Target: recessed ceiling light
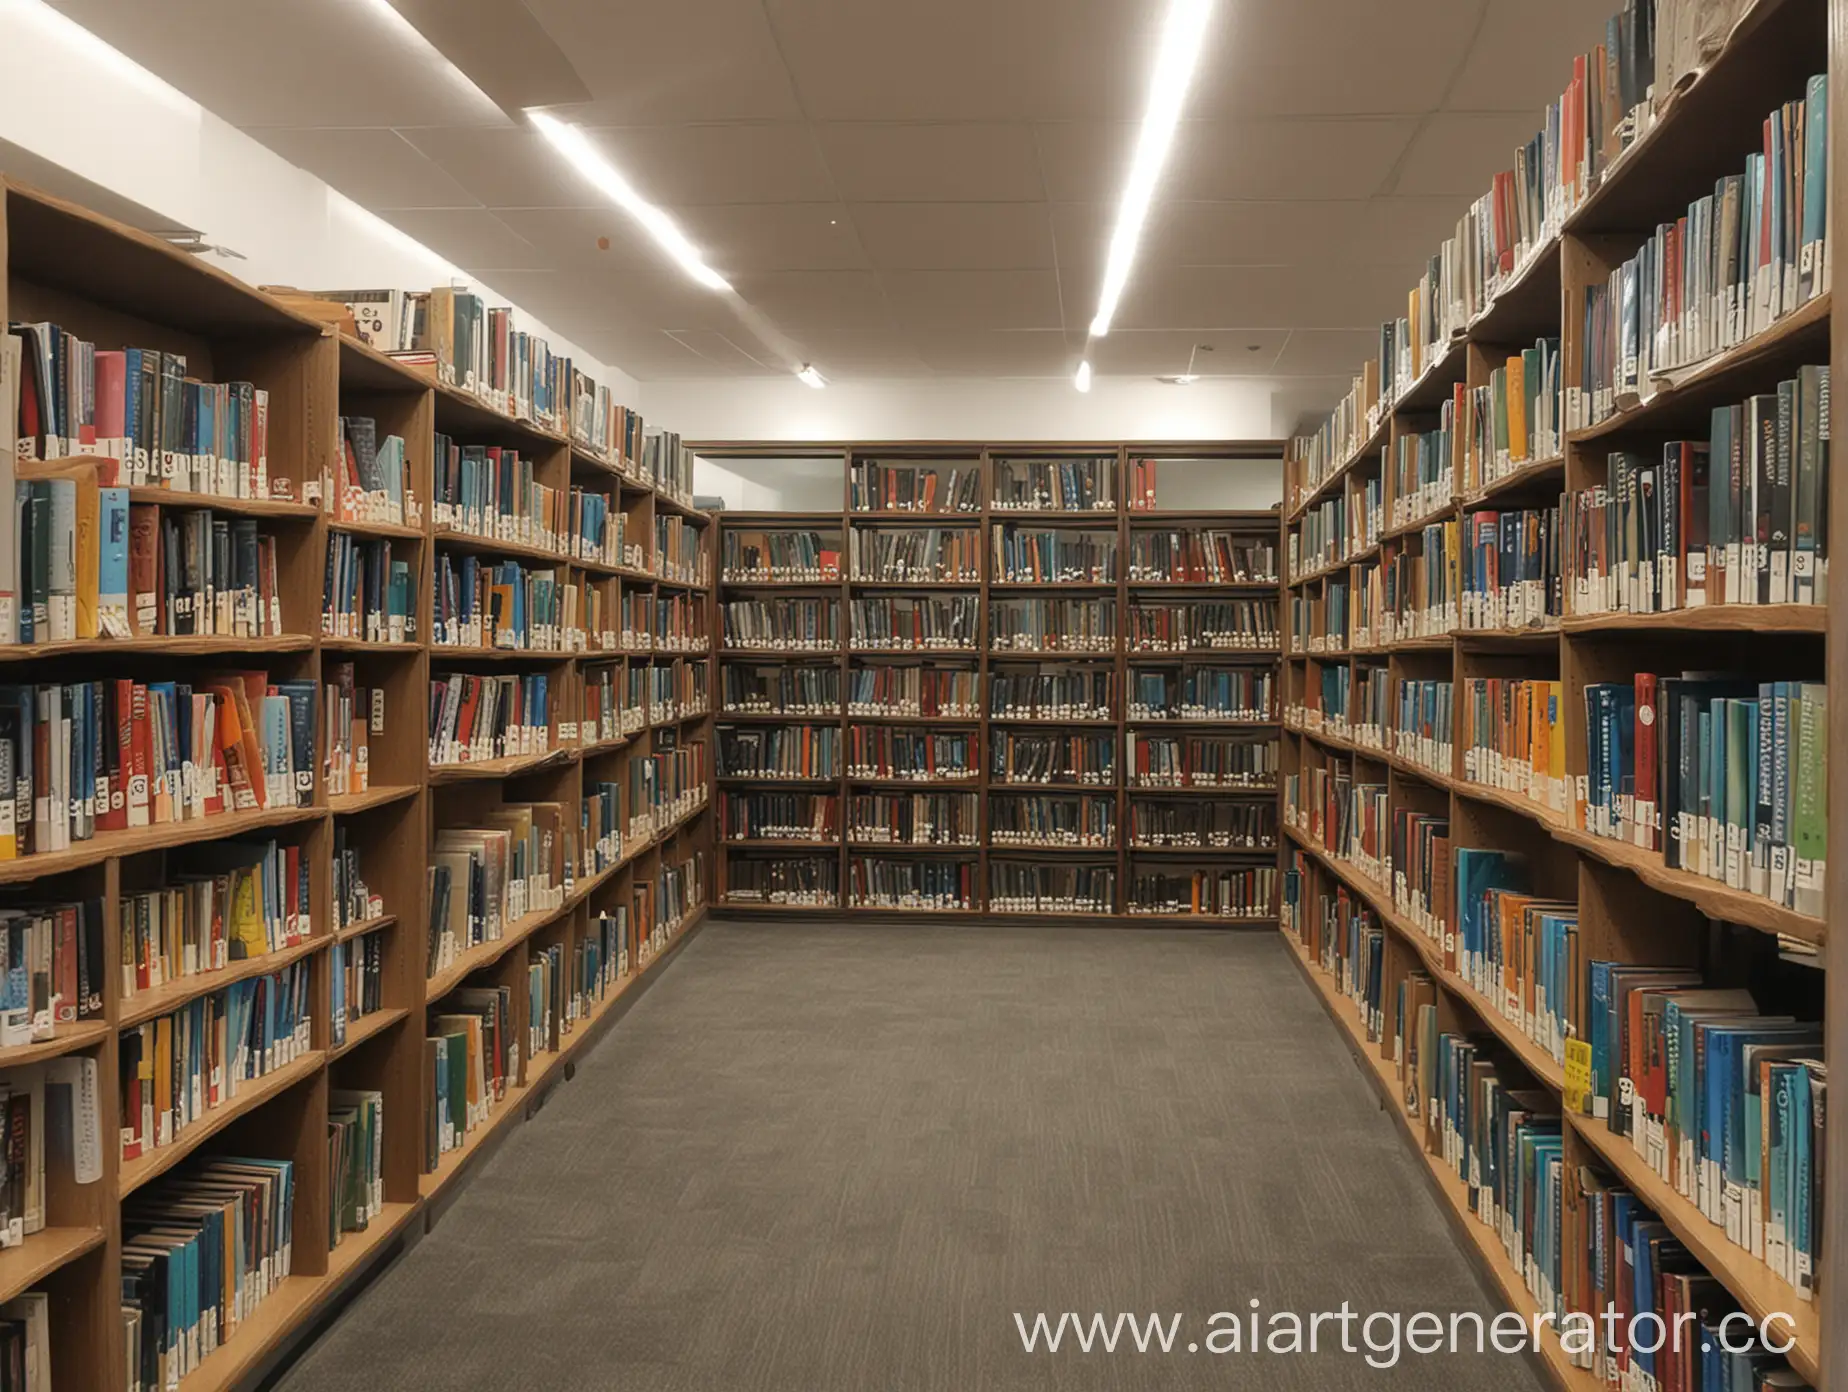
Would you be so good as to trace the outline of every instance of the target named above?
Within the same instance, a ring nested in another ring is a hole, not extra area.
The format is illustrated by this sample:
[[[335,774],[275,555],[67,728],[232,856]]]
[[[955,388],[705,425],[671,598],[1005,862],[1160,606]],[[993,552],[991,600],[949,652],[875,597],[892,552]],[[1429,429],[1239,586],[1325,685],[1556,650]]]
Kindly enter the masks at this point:
[[[806,385],[815,389],[823,389],[826,385],[826,381],[814,366],[810,364],[803,364],[795,375]]]
[[[1077,390],[1082,393],[1089,392],[1092,381],[1092,368],[1087,359],[1080,363],[1075,375],[1074,384]]]
[[[1199,57],[1211,0],[1170,0],[1131,173],[1122,194],[1097,309],[1089,331],[1094,338],[1108,335],[1118,303],[1132,268],[1155,185],[1171,149],[1183,103]]]
[[[584,177],[633,218],[695,281],[713,290],[730,291],[732,286],[706,263],[667,213],[642,198],[621,174],[602,157],[578,127],[562,122],[545,111],[528,109],[528,118]]]

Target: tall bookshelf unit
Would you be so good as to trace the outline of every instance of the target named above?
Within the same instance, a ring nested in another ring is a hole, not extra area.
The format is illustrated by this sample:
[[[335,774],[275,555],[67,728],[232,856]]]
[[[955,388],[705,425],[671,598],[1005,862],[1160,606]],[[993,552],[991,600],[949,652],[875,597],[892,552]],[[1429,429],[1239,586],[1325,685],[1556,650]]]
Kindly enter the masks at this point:
[[[1407,1104],[1408,1077],[1396,1050],[1400,985],[1419,972],[1435,983],[1438,1029],[1479,1039],[1504,1076],[1560,1099],[1570,1085],[1564,1064],[1446,961],[1443,938],[1395,886],[1391,820],[1402,812],[1447,819],[1451,849],[1478,847],[1524,855],[1533,892],[1577,906],[1579,973],[1592,960],[1699,967],[1711,986],[1757,984],[1782,935],[1821,948],[1827,1059],[1843,1058],[1848,951],[1827,924],[1845,912],[1841,854],[1848,850],[1848,700],[1848,604],[1720,605],[1653,613],[1574,613],[1569,581],[1562,616],[1505,628],[1463,628],[1448,620],[1370,626],[1369,590],[1398,557],[1419,558],[1431,527],[1487,510],[1559,505],[1563,495],[1610,484],[1606,459],[1615,449],[1660,454],[1664,441],[1705,437],[1710,410],[1775,390],[1802,365],[1848,362],[1848,323],[1828,292],[1595,425],[1561,429],[1560,447],[1515,465],[1486,486],[1395,497],[1399,442],[1433,427],[1454,386],[1487,387],[1492,369],[1542,336],[1559,336],[1566,385],[1576,381],[1584,345],[1584,297],[1649,236],[1759,149],[1765,112],[1803,95],[1806,76],[1828,64],[1831,144],[1839,156],[1848,64],[1848,7],[1839,0],[1757,0],[1707,67],[1669,98],[1592,192],[1532,244],[1468,328],[1430,350],[1424,371],[1395,395],[1370,363],[1344,453],[1313,474],[1298,455],[1286,465],[1284,535],[1301,559],[1286,581],[1284,776],[1301,778],[1302,806],[1285,806],[1285,941],[1429,1172],[1455,1228],[1515,1311],[1540,1308],[1518,1263],[1471,1209],[1471,1194]],[[1830,846],[1825,916],[1812,916],[1665,863],[1662,851],[1591,833],[1576,823],[1571,790],[1588,769],[1585,687],[1646,674],[1712,670],[1771,680],[1829,680],[1835,699],[1829,718]],[[1817,1295],[1809,1301],[1706,1216],[1604,1120],[1563,1107],[1566,1281],[1587,1256],[1576,1235],[1582,1171],[1600,1174],[1647,1205],[1747,1314],[1791,1314],[1789,1365],[1815,1388],[1848,1386],[1842,1315],[1840,1252],[1848,1234],[1840,1110],[1831,1122]],[[1565,745],[1563,798],[1493,787],[1466,768],[1463,683],[1483,677],[1558,681]],[[1384,929],[1380,1016],[1370,1023],[1353,978],[1361,969],[1325,929],[1318,910],[1338,897]],[[1376,851],[1340,856],[1333,820],[1308,802],[1312,777],[1384,794]],[[1456,728],[1449,748],[1393,739],[1393,713],[1406,682],[1452,682]],[[1604,1379],[1568,1356],[1550,1329],[1539,1353],[1557,1386],[1592,1392]],[[1360,715],[1363,687],[1385,683],[1385,728]],[[1830,481],[1829,532],[1848,536],[1848,498]],[[1317,512],[1340,498],[1348,525],[1325,543]],[[1448,900],[1429,908],[1456,934],[1455,869],[1443,876]],[[1346,686],[1351,704],[1344,720],[1323,699]],[[1830,171],[1830,204],[1843,207],[1838,157]],[[1575,1003],[1571,1034],[1587,1038],[1584,1008]],[[1370,488],[1379,515],[1365,522]],[[1838,479],[1840,450],[1825,465]]]
[[[1134,537],[1210,530],[1275,546],[1278,511],[1219,511],[1163,507],[1160,491],[1129,505],[1135,460],[1205,472],[1204,494],[1213,495],[1210,471],[1280,456],[1277,443],[1207,445],[937,443],[800,445],[696,444],[695,452],[720,464],[794,455],[838,466],[844,479],[841,506],[813,512],[721,512],[716,575],[720,605],[801,596],[836,605],[836,640],[781,647],[721,649],[715,744],[722,748],[729,733],[777,726],[825,729],[841,742],[840,766],[797,781],[728,776],[716,762],[721,841],[715,907],[724,911],[1075,920],[1073,908],[1033,894],[1001,894],[1033,865],[1089,868],[1110,873],[1109,912],[1082,911],[1082,922],[1232,926],[1275,922],[1274,894],[1241,914],[1132,907],[1137,876],[1276,865],[1275,781],[1240,787],[1152,786],[1135,782],[1132,745],[1152,734],[1227,736],[1263,744],[1273,763],[1279,716],[1275,700],[1253,718],[1207,721],[1130,710],[1135,676],[1164,674],[1172,701],[1181,673],[1205,669],[1266,678],[1276,694],[1278,580],[1172,583],[1130,576]],[[1131,612],[1151,605],[1256,601],[1268,617],[1270,640],[1261,646],[1160,650],[1133,646]],[[1113,544],[1118,567],[1112,580],[1008,582],[995,574],[995,533],[1006,527],[1060,529]],[[974,573],[891,580],[855,576],[852,536],[938,527],[973,542]],[[1019,600],[1107,601],[1114,606],[1114,630],[1099,643],[1031,650],[995,642],[996,606]],[[1050,782],[1011,782],[995,763],[995,741],[1022,736],[1101,737],[1113,754],[1106,775],[1090,783],[1056,774]],[[923,649],[879,647],[855,627],[856,601],[973,600],[975,620]],[[967,867],[971,896],[957,904],[855,904],[856,861],[943,862]],[[853,740],[889,732],[938,732],[968,739],[971,777],[887,776],[875,766],[852,764]],[[726,576],[727,537],[809,532],[840,557],[839,573],[796,581]],[[961,794],[968,817],[934,845],[871,841],[866,818],[855,821],[854,798]],[[894,669],[967,674],[971,704],[903,714],[852,708],[855,675]],[[1082,464],[1111,483],[1101,506],[1000,506],[999,483],[1008,469],[1041,462]],[[838,684],[840,699],[803,716],[728,706],[727,670],[770,678],[797,669]],[[739,825],[727,795],[766,792],[834,798],[838,814],[826,829],[770,839]],[[1066,674],[1084,683],[1106,674],[1109,704],[996,710],[996,679]],[[922,512],[901,493],[855,495],[855,471],[877,468],[935,475],[943,498],[952,475],[975,482],[962,511]],[[1076,819],[1047,834],[996,835],[1010,804],[1037,794],[1060,798]],[[743,864],[797,857],[810,861],[822,892],[772,899]],[[1159,844],[1135,836],[1136,813],[1175,809],[1199,844]],[[1242,807],[1263,829],[1248,845],[1209,840],[1208,827],[1233,822]],[[715,639],[724,641],[723,612],[714,622]]]
[[[649,480],[639,459],[612,458],[400,364],[155,239],[20,185],[1,184],[0,243],[7,320],[53,320],[102,347],[132,345],[184,352],[197,376],[246,379],[268,391],[270,476],[290,479],[293,501],[239,500],[136,487],[131,501],[256,518],[277,537],[283,637],[142,638],[0,648],[11,682],[186,674],[236,665],[321,684],[332,663],[352,662],[357,684],[378,693],[367,790],[331,796],[317,767],[312,803],[99,834],[65,849],[0,862],[6,904],[101,900],[104,926],[103,1018],[59,1026],[53,1039],[0,1050],[0,1073],[71,1053],[96,1061],[102,1112],[102,1178],[78,1185],[67,1160],[48,1157],[46,1228],[0,1253],[0,1300],[33,1289],[50,1295],[52,1364],[59,1386],[107,1389],[123,1385],[124,1337],[119,1311],[123,1202],[173,1167],[214,1155],[292,1160],[295,1182],[292,1272],[181,1383],[187,1392],[232,1386],[256,1375],[414,1226],[432,1222],[460,1176],[534,1106],[706,910],[711,844],[705,765],[678,801],[656,815],[632,801],[631,764],[668,749],[709,745],[711,713],[697,702],[650,709],[644,697],[614,737],[588,737],[580,716],[585,671],[613,663],[622,693],[629,669],[670,668],[681,690],[707,689],[710,527],[685,490]],[[304,959],[311,963],[309,1047],[189,1124],[170,1144],[125,1161],[112,1126],[122,1105],[117,1042],[131,1028],[226,986]],[[175,851],[259,832],[301,848],[312,868],[308,940],[124,998],[117,912],[124,893],[165,883]],[[622,789],[621,843],[592,874],[571,866],[559,905],[521,918],[432,977],[426,973],[427,865],[435,832],[510,801],[558,801],[575,815],[587,781]],[[600,911],[630,906],[627,973],[575,1020],[555,1019],[488,1116],[425,1172],[425,1022],[461,984],[511,985],[517,1038],[527,1041],[528,965],[549,945],[570,953]],[[539,482],[603,492],[625,519],[633,564],[617,565],[449,533],[432,524],[434,434],[514,448],[534,460]],[[435,555],[463,549],[555,567],[572,583],[600,591],[609,616],[629,594],[639,621],[628,633],[588,632],[583,649],[545,653],[445,648],[430,641]],[[428,734],[432,675],[545,669],[552,684],[547,748],[519,758],[431,767]],[[415,577],[417,637],[394,643],[323,634],[320,611],[329,536],[342,531],[403,546]],[[321,502],[336,471],[340,416],[368,416],[406,443],[407,481],[422,507],[416,525],[338,521]],[[383,1202],[366,1227],[330,1242],[329,1089],[382,1093]],[[342,1043],[332,1035],[329,946],[382,934],[382,1007],[349,1020]],[[357,850],[362,878],[385,911],[336,927],[331,868],[336,832]],[[690,525],[705,573],[657,574],[657,518]],[[695,873],[685,912],[669,922],[649,912],[663,869],[691,862]],[[682,637],[657,646],[652,617],[676,597],[693,621]],[[317,759],[327,754],[317,701]]]

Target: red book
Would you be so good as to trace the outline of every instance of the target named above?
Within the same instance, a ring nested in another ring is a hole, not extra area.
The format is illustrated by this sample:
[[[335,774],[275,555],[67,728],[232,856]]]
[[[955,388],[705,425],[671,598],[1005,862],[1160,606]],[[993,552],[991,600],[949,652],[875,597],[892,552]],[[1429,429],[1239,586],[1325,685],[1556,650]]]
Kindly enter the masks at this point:
[[[80,1001],[80,988],[78,964],[78,947],[79,925],[75,906],[67,906],[58,913],[55,930],[53,971],[55,1004],[54,1018],[57,1023],[75,1023]]]
[[[1657,727],[1657,678],[1654,674],[1638,673],[1635,678],[1635,716],[1634,829],[1631,839],[1648,849],[1659,845],[1656,830],[1658,748]]]
[[[300,846],[290,845],[285,848],[285,862],[288,944],[293,945],[307,936],[309,930],[308,917],[308,906],[302,902],[300,891]]]
[[[161,544],[158,507],[151,504],[137,504],[130,507],[129,579],[131,617],[135,636],[155,635],[163,631],[163,589],[161,581]]]
[[[124,351],[96,351],[94,358],[94,415],[96,440],[114,458],[119,459],[124,449],[126,432],[126,357]]]
[[[128,826],[141,827],[150,825],[152,796],[150,773],[152,761],[152,737],[149,716],[147,687],[137,683],[130,683],[129,707],[131,728],[128,749],[133,757],[128,787]]]

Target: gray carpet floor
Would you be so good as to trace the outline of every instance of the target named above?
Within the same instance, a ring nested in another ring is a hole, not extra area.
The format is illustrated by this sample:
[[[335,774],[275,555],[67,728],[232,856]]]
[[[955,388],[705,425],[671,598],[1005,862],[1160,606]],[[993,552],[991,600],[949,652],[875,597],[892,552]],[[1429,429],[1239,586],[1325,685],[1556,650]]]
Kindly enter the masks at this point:
[[[1321,1355],[1186,1353],[1214,1312],[1250,1309],[1397,1311],[1493,1310],[1397,1132],[1275,935],[1173,931],[805,926],[709,924],[528,1123],[490,1157],[433,1232],[373,1284],[282,1381],[285,1391],[623,1388],[624,1392],[975,1392],[979,1389],[1382,1389],[1523,1392],[1542,1385],[1524,1359],[1491,1353],[1404,1358],[1386,1373],[1338,1350],[1338,1326],[1323,1325]],[[1014,1314],[1117,1311],[1186,1313],[1175,1353],[1091,1352],[1024,1353]]]

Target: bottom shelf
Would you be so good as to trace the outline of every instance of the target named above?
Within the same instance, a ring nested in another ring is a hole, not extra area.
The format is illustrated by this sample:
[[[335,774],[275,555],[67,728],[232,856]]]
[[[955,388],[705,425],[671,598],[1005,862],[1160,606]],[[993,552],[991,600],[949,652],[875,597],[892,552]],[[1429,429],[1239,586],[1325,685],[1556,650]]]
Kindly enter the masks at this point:
[[[289,1336],[305,1326],[315,1314],[373,1254],[399,1234],[421,1207],[420,1202],[387,1202],[365,1231],[348,1234],[328,1255],[328,1272],[318,1276],[289,1275],[238,1328],[229,1340],[200,1363],[182,1382],[186,1392],[207,1392],[237,1386]]]
[[[667,947],[636,967],[561,1039],[560,1047],[529,1058],[526,1062],[526,1081],[508,1089],[505,1097],[484,1122],[469,1133],[460,1146],[440,1156],[435,1169],[419,1176],[419,1192],[425,1201],[433,1200],[452,1184],[489,1142],[505,1131],[514,1118],[525,1116],[525,1107],[554,1074],[597,1036],[597,1026],[607,1018],[624,995],[673,954],[673,950],[702,921],[706,909],[701,905],[670,940]]]
[[[1357,1007],[1340,993],[1329,976],[1286,931],[1278,933],[1329,1015],[1344,1030],[1351,1051],[1363,1066],[1414,1155],[1425,1164],[1448,1210],[1452,1229],[1471,1245],[1501,1291],[1505,1309],[1521,1313],[1531,1329],[1537,1308],[1521,1276],[1491,1229],[1477,1220],[1470,1208],[1465,1184],[1438,1159],[1427,1152],[1415,1134],[1399,1099],[1400,1085],[1391,1065],[1379,1055],[1377,1044],[1369,1041]],[[1605,1382],[1590,1371],[1573,1366],[1551,1325],[1543,1328],[1539,1355],[1556,1385],[1570,1392],[1604,1392]]]

